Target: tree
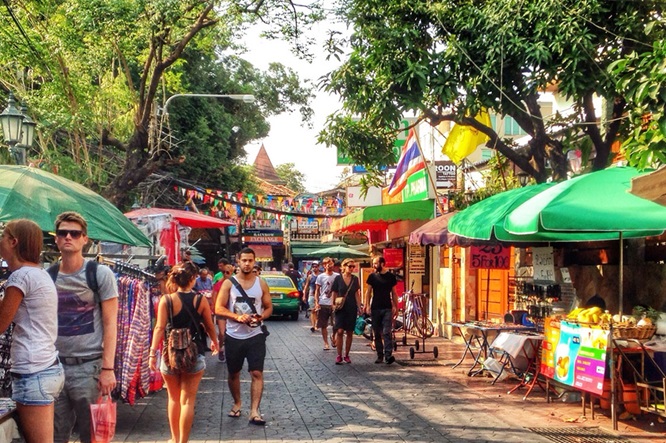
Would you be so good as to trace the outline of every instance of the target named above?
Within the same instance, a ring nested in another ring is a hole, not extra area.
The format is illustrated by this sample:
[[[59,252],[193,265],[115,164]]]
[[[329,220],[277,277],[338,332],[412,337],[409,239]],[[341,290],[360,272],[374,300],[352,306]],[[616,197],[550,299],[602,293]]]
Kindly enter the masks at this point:
[[[434,126],[446,120],[473,127],[490,137],[486,147],[496,150],[541,183],[551,176],[557,180],[565,178],[567,171],[566,153],[582,137],[588,139],[596,152],[592,168],[602,170],[610,161],[611,145],[616,139],[626,101],[608,71],[609,65],[631,53],[636,45],[648,43],[657,35],[645,36],[645,27],[654,15],[654,2],[618,2],[558,0],[433,1],[429,0],[343,0],[339,13],[353,24],[354,32],[350,39],[351,51],[343,65],[328,76],[326,88],[343,96],[343,112],[330,116],[327,128],[320,135],[320,141],[334,146],[357,162],[375,170],[387,162],[394,134],[392,130],[404,114],[414,113]],[[502,116],[512,117],[532,138],[525,149],[519,149],[509,140],[501,139],[495,130],[476,121],[473,117],[482,109],[488,109]],[[559,116],[550,123],[539,103],[539,92],[553,86],[573,104],[571,116]],[[600,122],[593,105],[594,96],[603,97],[612,106],[608,117]]]
[[[306,178],[304,174],[296,169],[294,163],[286,163],[277,165],[275,169],[278,176],[283,181],[285,186],[299,194],[306,191],[304,184],[305,178]]]
[[[611,67],[611,71],[617,79],[617,88],[624,91],[629,105],[628,119],[624,122],[627,136],[623,144],[629,163],[641,169],[649,167],[655,167],[666,164],[666,38],[654,42],[653,47],[631,53],[626,58],[615,63]],[[650,28],[661,26],[663,32],[664,21],[654,23]]]
[[[0,84],[15,91],[28,102],[41,124],[39,144],[42,160],[87,183],[98,182],[103,194],[116,205],[127,206],[134,188],[154,172],[169,170],[184,161],[183,157],[174,155],[164,135],[156,104],[176,93],[189,92],[183,68],[189,50],[209,55],[231,50],[243,27],[255,20],[275,21],[288,38],[298,38],[304,27],[321,16],[319,7],[302,8],[288,0],[225,1],[173,0],[37,0],[21,2],[4,2],[8,13],[0,21],[0,34],[7,36],[19,35],[22,39],[0,38]],[[260,112],[265,116],[291,107],[289,96],[275,98],[284,89],[273,92],[263,90],[263,101],[251,106],[255,116]],[[280,75],[272,75],[254,85],[246,85],[240,76],[234,80],[243,87],[234,93],[251,93],[272,81],[279,81]],[[268,129],[257,128],[254,134],[241,134],[236,141],[240,145]],[[203,128],[203,121],[199,119],[193,123]],[[307,107],[302,106],[304,115],[308,115]]]

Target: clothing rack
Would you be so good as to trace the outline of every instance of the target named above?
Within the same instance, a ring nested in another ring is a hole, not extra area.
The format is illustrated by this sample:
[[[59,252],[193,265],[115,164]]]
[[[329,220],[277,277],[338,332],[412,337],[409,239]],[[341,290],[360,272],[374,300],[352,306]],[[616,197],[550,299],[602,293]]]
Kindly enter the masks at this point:
[[[113,268],[117,273],[139,278],[149,279],[156,280],[155,275],[140,268],[139,266],[123,262],[119,260],[112,260],[102,257],[98,257],[98,261]]]

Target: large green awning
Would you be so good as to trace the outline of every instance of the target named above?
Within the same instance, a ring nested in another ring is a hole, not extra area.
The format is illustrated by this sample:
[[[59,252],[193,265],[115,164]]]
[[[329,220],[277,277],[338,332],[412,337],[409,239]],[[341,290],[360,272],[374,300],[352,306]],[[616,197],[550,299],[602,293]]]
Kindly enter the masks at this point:
[[[419,201],[375,206],[367,207],[348,215],[341,219],[333,221],[332,230],[338,232],[360,231],[367,230],[385,230],[390,223],[405,220],[429,220],[434,218],[434,201],[432,199]]]

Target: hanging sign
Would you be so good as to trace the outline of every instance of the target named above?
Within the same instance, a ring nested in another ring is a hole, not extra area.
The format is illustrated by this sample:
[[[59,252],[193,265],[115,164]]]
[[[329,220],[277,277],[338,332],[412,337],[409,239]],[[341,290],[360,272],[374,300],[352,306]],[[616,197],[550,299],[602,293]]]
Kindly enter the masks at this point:
[[[471,252],[470,263],[470,269],[510,269],[510,248],[499,245],[488,245],[486,246],[473,246],[470,248]]]
[[[534,247],[532,250],[532,258],[534,274],[533,277],[535,282],[555,282],[555,270],[553,254],[553,247]]]
[[[383,254],[385,261],[385,266],[388,268],[402,268],[404,265],[403,252],[403,248],[387,248],[383,250]]]

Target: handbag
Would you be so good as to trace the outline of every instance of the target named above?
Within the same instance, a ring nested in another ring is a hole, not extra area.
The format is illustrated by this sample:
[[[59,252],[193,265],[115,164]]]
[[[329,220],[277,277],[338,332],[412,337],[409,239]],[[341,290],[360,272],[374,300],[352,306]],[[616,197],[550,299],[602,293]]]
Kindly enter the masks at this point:
[[[249,305],[250,309],[252,310],[253,314],[258,315],[253,301],[247,294],[235,277],[231,277],[230,279],[232,283],[241,295],[240,299]],[[270,333],[262,320],[261,329],[265,337],[269,337]]]
[[[340,311],[343,307],[346,301],[346,299],[349,293],[351,288],[354,284],[356,276],[352,276],[352,278],[345,294],[344,297],[336,297],[333,308],[333,311],[336,312]]]
[[[91,442],[96,443],[107,443],[111,442],[115,434],[116,422],[116,403],[113,403],[110,396],[105,396],[107,400],[103,400],[103,396],[100,396],[96,403],[90,405],[91,421]]]

